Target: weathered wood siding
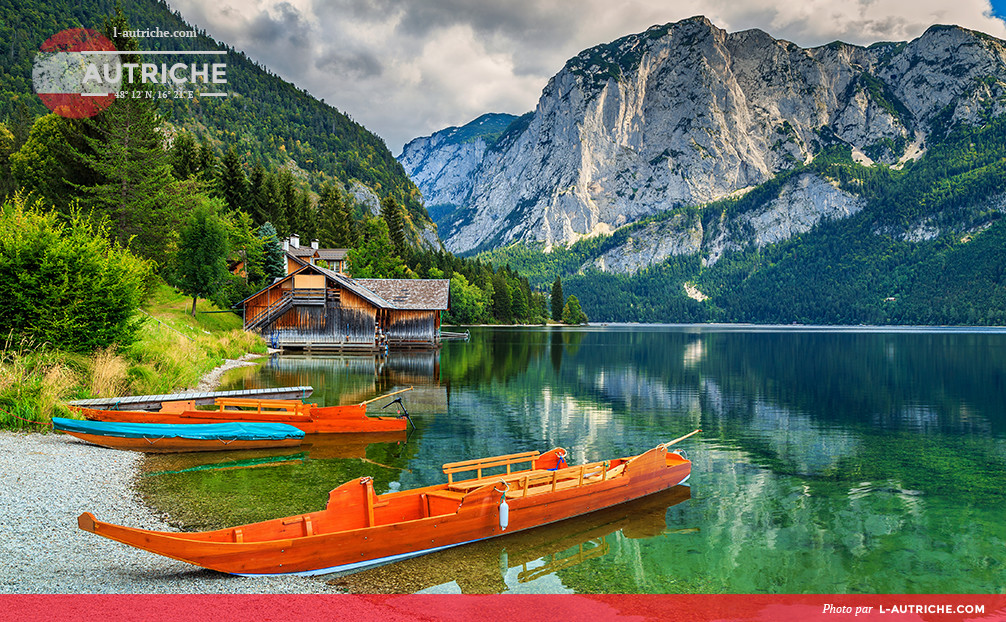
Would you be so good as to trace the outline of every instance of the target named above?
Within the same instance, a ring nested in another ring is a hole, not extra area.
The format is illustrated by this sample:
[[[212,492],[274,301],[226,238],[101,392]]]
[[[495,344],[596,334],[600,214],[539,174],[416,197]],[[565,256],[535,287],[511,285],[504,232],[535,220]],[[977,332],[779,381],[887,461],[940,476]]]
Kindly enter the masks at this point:
[[[271,305],[281,299],[283,295],[289,292],[291,288],[290,281],[279,283],[279,286],[272,287],[259,293],[245,303],[244,317],[246,326],[250,322]]]
[[[263,328],[262,333],[268,342],[274,340],[280,344],[301,344],[373,347],[375,343],[375,321],[377,309],[364,299],[348,291],[330,287],[325,293],[325,304],[298,304],[276,320]]]
[[[427,343],[432,345],[436,340],[436,331],[439,311],[407,310],[385,310],[383,314],[384,324],[383,328],[390,345],[398,343]]]

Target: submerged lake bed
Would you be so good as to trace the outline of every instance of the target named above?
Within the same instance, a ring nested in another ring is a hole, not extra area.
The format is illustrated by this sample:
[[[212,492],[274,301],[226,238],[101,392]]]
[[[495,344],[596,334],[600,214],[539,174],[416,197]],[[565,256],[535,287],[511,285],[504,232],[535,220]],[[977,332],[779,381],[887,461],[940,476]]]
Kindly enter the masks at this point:
[[[449,341],[437,352],[391,352],[389,356],[278,356],[228,382],[222,389],[313,385],[311,401],[326,405],[354,403],[412,385],[414,390],[402,396],[417,428],[401,436],[324,435],[293,451],[146,457],[139,490],[149,504],[188,529],[216,528],[321,509],[331,488],[356,477],[373,476],[377,493],[444,482],[441,466],[447,462],[563,446],[571,464],[637,454],[700,427],[704,432],[679,444],[694,464],[688,485],[579,518],[329,579],[351,592],[578,593],[1001,593],[1006,587],[1006,513],[1006,413],[1006,330],[970,329],[627,325],[576,327],[472,327],[470,341]],[[395,412],[382,401],[369,405],[371,414]]]

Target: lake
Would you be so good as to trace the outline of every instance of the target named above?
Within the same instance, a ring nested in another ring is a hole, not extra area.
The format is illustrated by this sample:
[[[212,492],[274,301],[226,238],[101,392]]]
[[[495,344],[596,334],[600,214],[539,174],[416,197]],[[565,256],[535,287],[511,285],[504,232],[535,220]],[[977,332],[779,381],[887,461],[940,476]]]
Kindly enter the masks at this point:
[[[322,509],[330,489],[352,478],[371,474],[378,493],[443,482],[442,463],[561,446],[568,449],[571,463],[637,454],[700,427],[704,432],[679,444],[694,464],[688,485],[586,517],[329,579],[353,592],[589,593],[1001,593],[1006,585],[1006,331],[992,329],[832,328],[732,326],[629,326],[566,328],[471,328],[471,340],[446,342],[439,352],[393,353],[388,356],[282,356],[234,375],[222,389],[314,385],[312,400],[322,404],[352,403],[414,385],[402,398],[418,428],[404,436],[327,438],[291,452],[147,457],[140,489],[146,500],[189,528],[213,528]],[[381,411],[387,400],[370,404],[373,415]]]

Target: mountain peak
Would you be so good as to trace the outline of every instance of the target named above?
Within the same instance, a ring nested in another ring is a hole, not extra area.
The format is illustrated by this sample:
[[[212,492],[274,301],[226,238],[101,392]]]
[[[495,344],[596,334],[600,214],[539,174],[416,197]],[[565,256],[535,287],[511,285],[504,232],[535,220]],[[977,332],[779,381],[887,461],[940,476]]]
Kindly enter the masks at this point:
[[[960,27],[934,27],[916,41],[865,47],[841,44],[805,49],[756,29],[727,34],[701,15],[588,48],[569,60],[545,87],[534,113],[515,122],[498,147],[483,151],[479,160],[452,160],[459,152],[424,153],[423,161],[445,167],[423,169],[431,178],[449,179],[460,189],[449,199],[457,208],[441,222],[440,231],[449,250],[466,252],[513,243],[566,244],[685,206],[699,206],[761,185],[833,148],[847,149],[863,162],[898,165],[959,124],[977,124],[1006,110],[1006,52],[1001,44],[966,36]],[[822,185],[808,184],[808,195],[826,203],[835,201]]]

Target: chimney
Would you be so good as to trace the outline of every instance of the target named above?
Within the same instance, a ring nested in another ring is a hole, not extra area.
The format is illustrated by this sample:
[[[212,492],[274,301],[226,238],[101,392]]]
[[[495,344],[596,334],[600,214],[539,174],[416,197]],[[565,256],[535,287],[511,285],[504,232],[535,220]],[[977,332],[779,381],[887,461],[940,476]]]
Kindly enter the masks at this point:
[[[299,235],[296,234],[292,234],[289,239],[290,241],[290,245],[294,248],[299,248]]]
[[[284,239],[283,242],[283,248],[284,252],[285,252],[289,251],[290,243],[288,239]]]
[[[311,247],[316,250],[319,248],[319,240],[317,239],[313,239],[311,243]]]

